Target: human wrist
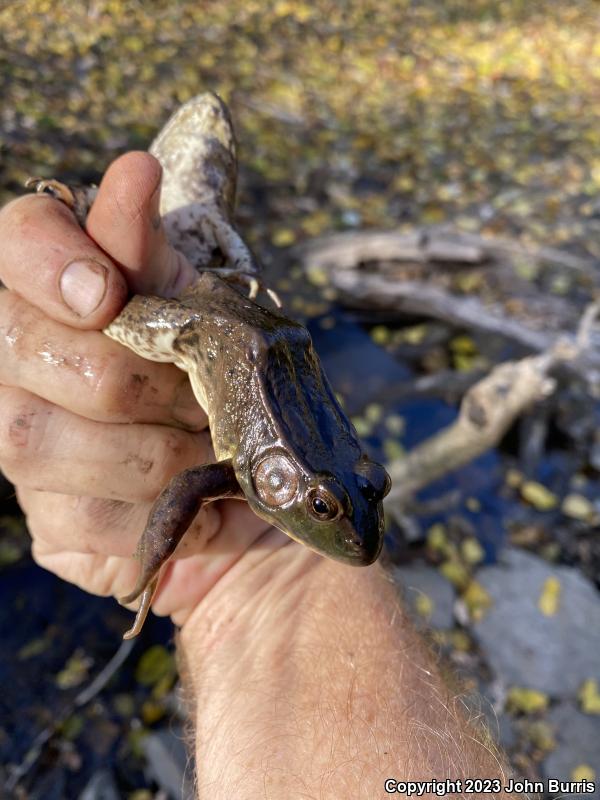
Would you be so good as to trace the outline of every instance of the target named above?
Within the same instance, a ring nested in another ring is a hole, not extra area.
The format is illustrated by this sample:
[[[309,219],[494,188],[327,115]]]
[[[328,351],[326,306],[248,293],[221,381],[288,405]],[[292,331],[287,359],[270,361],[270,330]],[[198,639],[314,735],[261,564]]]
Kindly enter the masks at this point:
[[[259,634],[262,640],[272,632],[277,624],[283,622],[287,625],[295,615],[308,578],[322,560],[319,556],[293,542],[275,529],[270,529],[251,547],[236,562],[218,581],[190,613],[180,629],[179,644],[193,660],[200,659],[204,662],[220,655],[231,646],[238,650],[242,641],[249,639],[254,645]]]
[[[243,781],[246,797],[310,796],[318,790],[323,798],[345,796],[372,797],[381,792],[386,777],[399,776],[403,779],[432,779],[447,775],[466,777],[464,770],[501,777],[506,768],[485,733],[467,721],[459,694],[443,681],[435,661],[400,606],[396,590],[379,565],[357,570],[329,561],[291,543],[235,575],[191,617],[181,633],[179,655],[195,733],[199,788],[218,798],[233,796]]]

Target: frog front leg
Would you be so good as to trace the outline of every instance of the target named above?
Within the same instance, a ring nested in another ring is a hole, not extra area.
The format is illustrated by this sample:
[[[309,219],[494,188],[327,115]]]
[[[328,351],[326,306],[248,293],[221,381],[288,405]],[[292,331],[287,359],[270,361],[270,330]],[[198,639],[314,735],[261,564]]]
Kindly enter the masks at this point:
[[[124,635],[123,639],[130,639],[139,634],[151,605],[158,583],[160,570],[172,555],[184,534],[203,505],[221,498],[243,498],[244,496],[236,478],[231,459],[215,463],[189,468],[174,476],[155,502],[150,512],[146,526],[138,544],[137,555],[141,561],[141,571],[134,589],[119,601],[124,604],[129,604],[141,596],[141,602],[133,626]]]

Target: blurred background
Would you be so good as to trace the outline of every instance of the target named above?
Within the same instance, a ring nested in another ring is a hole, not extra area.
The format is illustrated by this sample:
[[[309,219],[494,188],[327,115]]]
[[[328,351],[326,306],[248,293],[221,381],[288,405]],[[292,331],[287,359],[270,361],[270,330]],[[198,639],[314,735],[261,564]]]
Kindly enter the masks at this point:
[[[390,462],[455,418],[459,396],[412,394],[410,388],[422,375],[487,369],[497,361],[524,354],[512,345],[437,322],[358,311],[341,302],[321,270],[304,270],[299,247],[318,236],[342,231],[384,229],[404,231],[445,223],[467,233],[509,238],[519,245],[560,248],[591,270],[554,269],[543,290],[557,297],[586,299],[594,293],[600,246],[600,12],[599,3],[367,0],[154,2],[24,0],[0,5],[0,203],[22,193],[27,176],[98,183],[107,165],[123,151],[145,148],[176,106],[207,88],[218,92],[230,106],[239,142],[238,224],[261,259],[291,314],[307,323],[335,387],[373,454]],[[499,447],[428,488],[420,497],[422,508],[388,525],[389,562],[444,659],[464,677],[473,713],[486,716],[508,750],[517,772],[529,778],[600,779],[600,543],[600,440],[596,440],[600,409],[580,387],[568,385],[553,400],[514,427]],[[93,680],[114,655],[130,616],[111,601],[86,596],[32,565],[27,536],[9,483],[0,484],[0,686],[0,784],[9,798],[176,798],[186,795],[171,627],[155,618],[104,687],[94,689]],[[527,443],[541,437],[533,457]]]

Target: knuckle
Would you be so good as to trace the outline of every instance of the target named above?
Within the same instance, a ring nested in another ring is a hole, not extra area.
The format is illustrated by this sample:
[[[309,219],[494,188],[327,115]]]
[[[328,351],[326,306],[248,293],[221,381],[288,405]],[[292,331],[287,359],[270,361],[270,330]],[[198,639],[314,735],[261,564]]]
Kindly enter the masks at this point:
[[[70,219],[71,213],[63,203],[45,194],[30,193],[11,201],[0,210],[0,235],[10,233],[11,239],[18,237],[39,237],[39,225],[42,218],[47,219],[49,214],[65,219]]]
[[[24,300],[15,292],[3,290],[0,294],[0,335],[2,351],[4,356],[14,355],[14,359],[10,359],[12,369],[18,371],[20,364],[19,359],[31,357],[31,332],[36,329],[39,318],[39,312],[32,306]]]
[[[0,228],[9,227],[13,230],[15,226],[20,226],[22,222],[30,217],[36,207],[39,208],[39,198],[32,194],[28,194],[12,200],[3,206],[0,210]]]
[[[160,438],[143,443],[140,453],[135,456],[135,467],[147,477],[147,483],[150,495],[155,495],[165,487],[173,476],[190,466],[199,463],[200,459],[194,446],[192,435],[185,432],[174,429],[161,432]]]
[[[52,413],[50,408],[41,408],[38,400],[24,390],[1,388],[0,393],[0,462],[6,470],[26,463],[31,467],[31,458],[40,451],[49,415]]]
[[[90,375],[91,387],[96,403],[109,418],[125,422],[135,421],[137,408],[149,386],[150,377],[132,365],[128,352],[120,352],[103,356],[91,357],[88,374]]]
[[[122,526],[127,519],[131,511],[131,504],[122,501],[90,497],[80,497],[76,510],[77,521],[85,535],[92,535],[117,526]]]

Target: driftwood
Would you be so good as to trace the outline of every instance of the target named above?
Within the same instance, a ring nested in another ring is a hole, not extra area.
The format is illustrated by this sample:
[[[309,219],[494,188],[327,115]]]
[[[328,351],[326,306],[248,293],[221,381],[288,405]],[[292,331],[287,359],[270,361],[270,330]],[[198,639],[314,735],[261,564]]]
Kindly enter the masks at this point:
[[[528,250],[513,242],[451,232],[446,227],[408,232],[371,232],[340,234],[313,241],[299,252],[305,270],[325,272],[330,285],[337,289],[340,301],[355,308],[383,311],[389,314],[430,317],[460,328],[493,334],[510,340],[534,355],[499,364],[486,375],[468,374],[462,386],[464,394],[456,421],[387,466],[392,478],[392,489],[385,502],[387,511],[401,523],[420,489],[475,458],[498,443],[516,419],[555,391],[557,369],[566,368],[582,377],[592,394],[600,383],[600,348],[594,346],[593,325],[599,306],[565,297],[551,294],[518,266],[528,265],[534,277],[546,268],[568,270],[593,296],[598,280],[595,263],[551,248]],[[438,386],[437,376],[420,377],[425,392]],[[398,388],[390,387],[389,394],[398,395]]]
[[[521,274],[523,265],[535,272],[561,268],[585,283],[590,298],[600,286],[600,276],[595,262],[550,248],[529,249],[503,239],[492,239],[451,231],[446,228],[429,228],[406,233],[376,231],[338,234],[311,241],[297,252],[306,271],[324,272],[330,285],[337,291],[340,302],[352,308],[385,311],[386,315],[430,317],[460,328],[504,337],[533,353],[547,352],[566,336],[574,335],[586,300],[576,303],[569,297],[554,294]],[[570,362],[569,369],[592,384],[600,380],[600,351],[589,349],[584,358]]]
[[[390,261],[448,262],[477,264],[489,259],[517,258],[564,268],[578,272],[588,273],[595,263],[592,259],[582,258],[558,249],[549,247],[527,247],[510,239],[498,237],[487,237],[457,231],[445,225],[418,228],[409,232],[381,231],[348,232],[316,238],[302,245],[298,250],[304,261],[321,267],[338,269],[355,269],[360,263]]]
[[[600,309],[600,305],[592,304],[584,313],[575,339],[560,341],[548,351],[542,354],[500,364],[468,390],[462,401],[457,419],[450,425],[409,452],[405,458],[399,459],[387,466],[392,480],[392,488],[386,500],[386,510],[399,519],[403,518],[406,507],[417,491],[449,472],[474,459],[498,443],[517,417],[554,392],[557,383],[550,374],[558,365],[569,363],[591,347],[592,325]]]

